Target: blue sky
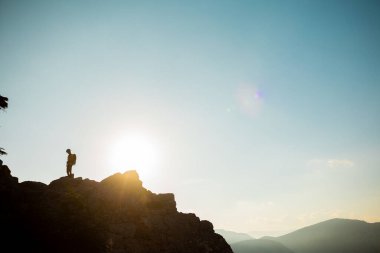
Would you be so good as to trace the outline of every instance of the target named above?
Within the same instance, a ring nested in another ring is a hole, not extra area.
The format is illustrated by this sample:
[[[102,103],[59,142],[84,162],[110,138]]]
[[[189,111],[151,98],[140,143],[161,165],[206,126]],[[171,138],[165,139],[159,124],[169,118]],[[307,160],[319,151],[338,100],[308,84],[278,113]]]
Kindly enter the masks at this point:
[[[137,133],[152,142],[157,152],[157,159],[150,169],[138,169],[146,187],[156,192],[175,192],[179,211],[194,212],[201,218],[211,220],[216,227],[240,231],[287,231],[333,217],[354,218],[380,222],[380,188],[378,184],[380,158],[380,46],[380,4],[375,1],[0,1],[0,93],[9,98],[9,110],[0,114],[0,141],[9,154],[2,158],[21,181],[33,180],[47,183],[65,174],[66,147],[71,147],[78,156],[78,163],[73,169],[76,176],[100,180],[115,172],[127,170],[110,159],[116,143],[126,135]]]

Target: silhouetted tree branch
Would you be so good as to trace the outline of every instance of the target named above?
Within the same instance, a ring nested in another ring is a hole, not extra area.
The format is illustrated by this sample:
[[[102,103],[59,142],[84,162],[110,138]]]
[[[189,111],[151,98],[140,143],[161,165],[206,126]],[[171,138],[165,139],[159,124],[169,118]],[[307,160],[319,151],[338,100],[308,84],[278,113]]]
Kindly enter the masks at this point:
[[[0,147],[0,155],[6,155],[7,154],[2,147],[1,149]]]
[[[8,98],[6,97],[4,97],[0,95],[0,109],[2,110],[6,110],[4,109],[8,108]],[[3,148],[0,148],[0,155],[6,155],[7,153],[5,152]]]
[[[4,97],[0,95],[0,109],[4,109],[3,110],[7,108],[8,106],[8,98],[6,97]]]

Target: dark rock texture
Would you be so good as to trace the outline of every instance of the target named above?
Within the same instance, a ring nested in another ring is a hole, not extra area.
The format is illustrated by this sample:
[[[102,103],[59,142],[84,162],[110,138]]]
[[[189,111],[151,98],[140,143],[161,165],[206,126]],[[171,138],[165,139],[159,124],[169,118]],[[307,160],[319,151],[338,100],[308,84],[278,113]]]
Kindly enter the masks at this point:
[[[7,171],[0,170],[0,222],[2,233],[0,241],[3,249],[13,249],[9,252],[40,252],[78,252],[147,253],[204,253],[209,252],[232,253],[231,248],[222,237],[214,232],[213,226],[210,222],[199,219],[196,215],[177,212],[175,199],[173,194],[155,194],[144,188],[135,171],[129,171],[123,174],[117,173],[99,182],[87,179],[63,177],[47,185],[37,182],[26,182],[18,183],[18,179],[14,177]]]

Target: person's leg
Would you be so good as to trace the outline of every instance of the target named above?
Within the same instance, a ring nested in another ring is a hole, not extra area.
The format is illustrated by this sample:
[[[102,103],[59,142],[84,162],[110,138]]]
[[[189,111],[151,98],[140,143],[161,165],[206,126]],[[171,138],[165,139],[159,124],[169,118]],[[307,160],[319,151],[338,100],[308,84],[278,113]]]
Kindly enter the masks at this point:
[[[71,174],[71,167],[73,167],[69,164],[67,164],[67,168],[66,173],[67,171],[67,176],[70,176]]]

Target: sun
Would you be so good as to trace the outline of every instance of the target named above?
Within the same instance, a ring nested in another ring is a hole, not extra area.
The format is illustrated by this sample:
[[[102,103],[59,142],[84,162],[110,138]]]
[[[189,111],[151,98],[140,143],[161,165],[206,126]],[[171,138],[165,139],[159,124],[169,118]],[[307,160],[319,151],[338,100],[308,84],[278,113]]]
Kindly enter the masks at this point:
[[[136,170],[142,178],[151,177],[155,172],[157,170],[159,158],[158,149],[156,143],[150,138],[146,135],[137,133],[130,133],[132,134],[127,134],[118,138],[112,146],[110,150],[110,162],[113,170],[115,170],[119,172],[123,172],[127,170]]]

